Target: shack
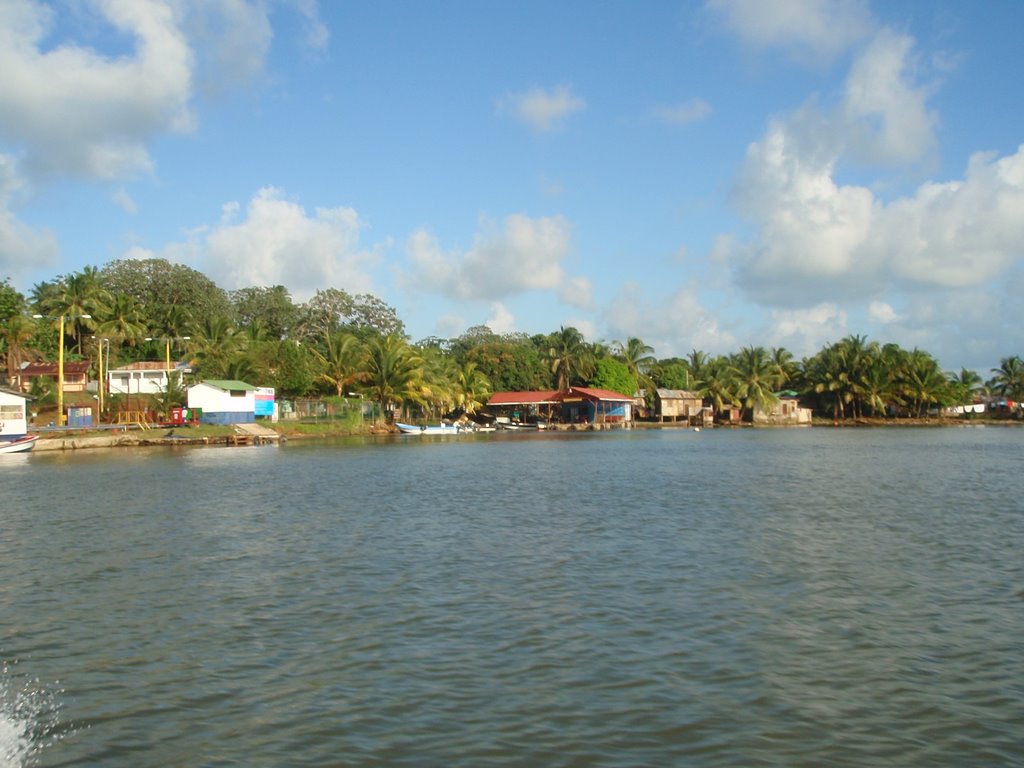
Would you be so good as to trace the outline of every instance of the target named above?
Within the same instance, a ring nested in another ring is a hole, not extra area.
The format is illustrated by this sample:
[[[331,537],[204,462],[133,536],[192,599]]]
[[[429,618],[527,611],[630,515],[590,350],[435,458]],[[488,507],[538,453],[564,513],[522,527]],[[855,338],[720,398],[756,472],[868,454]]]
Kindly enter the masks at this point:
[[[256,387],[245,382],[233,380],[207,380],[188,388],[187,393],[188,409],[201,411],[201,422],[209,424],[220,424],[255,423],[256,398]]]

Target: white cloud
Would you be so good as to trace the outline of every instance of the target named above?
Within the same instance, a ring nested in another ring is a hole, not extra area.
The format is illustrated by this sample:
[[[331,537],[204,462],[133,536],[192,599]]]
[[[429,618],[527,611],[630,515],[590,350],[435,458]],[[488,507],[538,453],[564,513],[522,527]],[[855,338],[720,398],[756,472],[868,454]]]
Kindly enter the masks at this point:
[[[9,277],[15,279],[28,272],[29,268],[37,268],[53,264],[58,250],[57,241],[53,233],[47,230],[37,231],[17,219],[10,209],[12,198],[16,197],[23,183],[17,174],[14,161],[10,157],[0,154],[0,280]]]
[[[128,192],[123,187],[119,187],[114,192],[112,196],[113,201],[126,212],[133,215],[137,213],[137,206],[134,200]]]
[[[767,333],[768,345],[775,347],[785,347],[797,357],[807,356],[817,352],[824,346],[848,335],[848,317],[847,312],[834,303],[823,303],[806,309],[774,311],[770,313],[770,328]]]
[[[716,313],[703,306],[698,295],[701,286],[696,283],[686,284],[664,299],[654,300],[645,295],[638,284],[630,282],[624,284],[620,292],[605,310],[604,322],[611,339],[625,340],[631,337],[639,337],[655,349],[655,355],[660,358],[685,355],[690,349],[698,349],[715,354],[735,351],[736,337],[729,331],[721,327]]]
[[[570,249],[570,224],[561,216],[534,218],[519,214],[506,217],[500,230],[488,222],[484,222],[483,231],[477,234],[472,248],[464,254],[443,252],[435,237],[422,229],[409,238],[407,248],[412,265],[412,274],[405,279],[408,284],[459,299],[499,300],[526,291],[560,291],[568,301],[589,301],[589,284],[582,278],[567,278],[561,264]]]
[[[894,308],[888,303],[880,301],[872,301],[868,306],[868,318],[881,325],[886,325],[898,322],[901,318]]]
[[[372,292],[373,286],[368,271],[379,260],[376,254],[360,247],[359,238],[363,226],[356,211],[350,208],[318,208],[310,215],[302,206],[282,198],[280,191],[273,188],[263,188],[249,202],[241,219],[242,208],[235,202],[223,206],[221,220],[216,226],[194,229],[186,242],[170,244],[161,250],[159,255],[173,261],[193,264],[218,284],[229,290],[253,286],[285,285],[297,301],[302,301],[324,287],[339,287],[354,293]],[[130,256],[150,253],[136,246]]]
[[[706,7],[723,18],[726,25],[745,43],[759,48],[780,47],[788,49],[791,55],[800,59],[827,60],[847,50],[871,32],[874,23],[866,0],[707,0]]]
[[[657,117],[666,122],[679,125],[684,125],[705,120],[711,113],[711,107],[709,103],[699,98],[680,104],[660,107],[655,110]]]
[[[924,183],[910,194],[886,202],[867,187],[837,182],[836,168],[853,157],[902,165],[919,163],[935,144],[934,119],[926,107],[927,88],[912,84],[907,63],[912,57],[912,40],[883,31],[858,56],[846,81],[841,105],[829,115],[810,104],[771,123],[763,139],[751,145],[736,185],[735,200],[741,213],[756,227],[756,238],[718,251],[733,267],[736,283],[758,302],[774,307],[804,307],[840,300],[872,301],[893,288],[928,290],[982,285],[1021,261],[1024,235],[1024,145],[1007,158],[980,153],[971,158],[963,180]]]
[[[153,136],[167,131],[186,132],[194,126],[190,106],[191,50],[177,26],[172,6],[155,0],[111,0],[96,7],[110,25],[134,40],[134,50],[127,56],[105,57],[94,50],[67,41],[44,50],[43,44],[52,28],[54,10],[25,0],[10,0],[0,5],[0,113],[0,137],[24,149],[24,166],[28,173],[63,174],[99,179],[112,179],[151,170],[152,164],[146,145]]]
[[[569,86],[560,86],[553,89],[534,88],[525,92],[509,94],[499,101],[499,109],[509,112],[536,132],[541,133],[549,132],[559,127],[567,116],[583,110],[586,106],[586,102],[573,94]]]
[[[934,132],[936,117],[925,106],[930,89],[914,82],[916,71],[912,61],[914,40],[882,29],[857,57],[845,82],[842,107],[843,123],[850,133],[849,149],[868,162],[887,164],[902,164],[920,161],[934,151],[936,143]]]
[[[491,304],[490,313],[485,323],[495,334],[503,334],[510,333],[516,330],[516,323],[515,318],[503,303],[499,302],[495,302]]]
[[[760,231],[757,242],[734,250],[737,283],[763,303],[798,305],[812,304],[836,294],[857,295],[869,290],[875,276],[863,260],[855,259],[856,249],[869,237],[874,213],[874,198],[870,191],[861,187],[837,185],[832,178],[834,157],[817,158],[796,140],[786,124],[777,122],[771,126],[765,138],[749,148],[744,171],[738,183],[737,200],[743,213],[758,225]],[[826,287],[832,295],[824,297],[816,292]]]

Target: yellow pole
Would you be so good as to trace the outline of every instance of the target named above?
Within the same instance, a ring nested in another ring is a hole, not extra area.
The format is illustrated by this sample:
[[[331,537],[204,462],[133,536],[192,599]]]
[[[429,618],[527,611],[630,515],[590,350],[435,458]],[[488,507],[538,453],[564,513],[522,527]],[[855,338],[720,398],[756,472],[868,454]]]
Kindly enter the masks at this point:
[[[64,317],[62,313],[60,318],[58,344],[58,391],[57,395],[58,405],[58,426],[63,426],[64,422],[63,403],[64,379],[64,350],[63,346],[64,340]]]
[[[170,361],[170,346],[171,340],[169,336],[166,340],[166,358],[167,380],[169,385],[171,368]]]
[[[97,415],[97,425],[102,421],[102,416],[104,400],[104,387],[103,364],[103,340],[100,339],[97,346],[99,360],[98,373],[98,394],[99,412]]]

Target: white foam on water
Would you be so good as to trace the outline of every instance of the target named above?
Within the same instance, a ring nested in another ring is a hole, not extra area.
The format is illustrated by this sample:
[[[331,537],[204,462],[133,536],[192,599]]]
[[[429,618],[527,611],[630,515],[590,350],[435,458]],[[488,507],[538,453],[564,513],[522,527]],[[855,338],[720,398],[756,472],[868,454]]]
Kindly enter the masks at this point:
[[[56,696],[62,691],[49,691],[36,680],[18,679],[11,665],[5,664],[0,670],[0,768],[26,768],[34,764],[41,750],[61,738],[56,735],[59,709]]]

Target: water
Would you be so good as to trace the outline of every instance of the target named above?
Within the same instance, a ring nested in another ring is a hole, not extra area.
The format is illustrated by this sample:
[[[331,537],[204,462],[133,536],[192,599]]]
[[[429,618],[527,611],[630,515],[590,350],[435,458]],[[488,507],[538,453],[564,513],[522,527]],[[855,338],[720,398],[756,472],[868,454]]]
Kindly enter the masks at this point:
[[[278,447],[121,450],[5,457],[0,472],[0,660],[0,766],[482,766],[1009,766],[1024,762],[1024,432],[1014,428],[826,430],[649,431],[296,443]]]

